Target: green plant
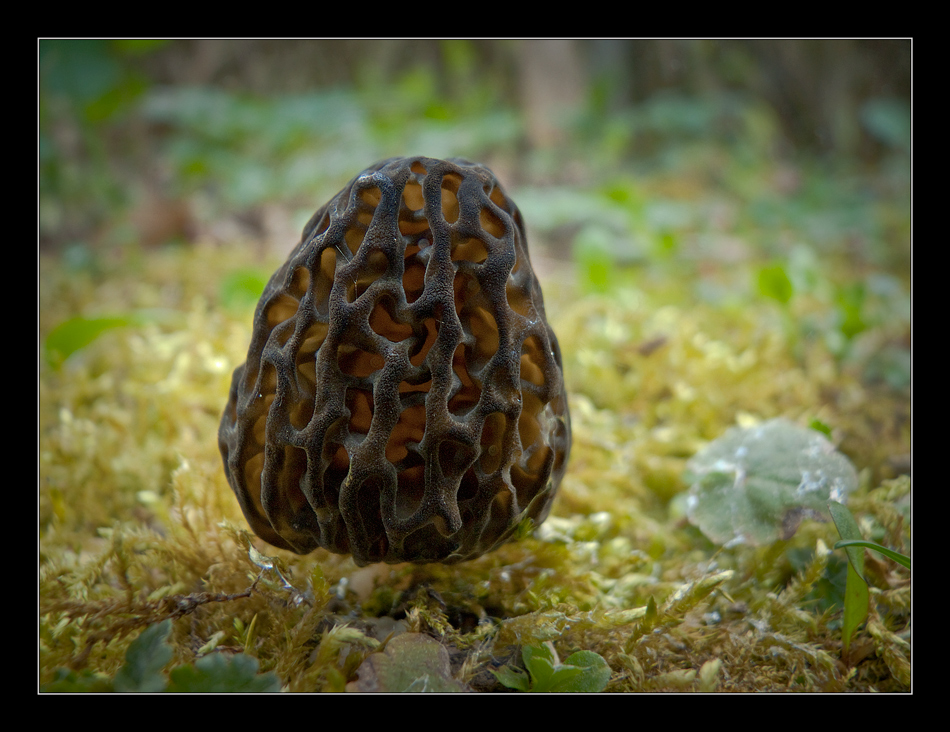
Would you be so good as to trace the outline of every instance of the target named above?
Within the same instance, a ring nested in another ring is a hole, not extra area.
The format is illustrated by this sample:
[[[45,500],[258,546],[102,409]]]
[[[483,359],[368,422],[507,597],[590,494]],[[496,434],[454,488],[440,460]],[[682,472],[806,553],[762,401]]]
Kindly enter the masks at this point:
[[[172,668],[167,679],[163,670],[171,660],[173,652],[168,640],[171,630],[171,621],[167,620],[147,628],[129,647],[124,664],[112,679],[87,672],[79,673],[65,669],[59,669],[54,680],[40,688],[45,692],[129,692],[150,693],[167,691],[175,693],[256,692],[278,692],[282,685],[274,673],[258,674],[258,663],[255,658],[241,654],[230,657],[215,653],[199,659],[194,665],[188,664]]]
[[[836,450],[822,432],[804,428],[785,419],[774,419],[746,428],[732,428],[701,450],[687,464],[686,479],[692,484],[687,518],[710,539],[724,545],[734,542],[763,546],[793,536],[802,520],[820,513],[828,499],[846,496],[858,486],[858,474],[848,458]]]
[[[52,368],[59,368],[67,358],[91,344],[104,333],[117,328],[142,326],[153,323],[173,323],[177,317],[176,313],[159,309],[133,311],[93,317],[75,316],[63,321],[54,327],[46,336],[43,342],[46,361]]]
[[[784,267],[780,264],[773,264],[760,269],[758,273],[758,285],[759,293],[764,297],[777,301],[783,308],[787,307],[794,293],[794,287]]]
[[[70,238],[81,236],[114,219],[117,210],[130,202],[127,161],[136,161],[144,142],[137,134],[137,126],[128,124],[128,119],[151,86],[151,81],[139,60],[168,43],[161,40],[109,39],[45,39],[39,42],[39,117],[38,140],[40,230],[42,236]]]
[[[571,654],[562,664],[552,643],[547,642],[539,646],[523,646],[522,651],[522,658],[527,671],[506,665],[494,674],[502,684],[510,688],[525,692],[584,692],[589,693],[603,691],[610,679],[611,669],[603,657],[593,651],[579,651]]]
[[[911,564],[909,558],[880,545],[863,539],[856,521],[850,511],[842,504],[830,500],[828,506],[837,529],[843,539],[834,545],[835,549],[844,548],[848,556],[848,572],[845,596],[842,638],[845,656],[849,653],[851,640],[859,625],[867,619],[869,612],[869,593],[867,581],[864,577],[864,547],[870,548],[885,555],[909,569]]]

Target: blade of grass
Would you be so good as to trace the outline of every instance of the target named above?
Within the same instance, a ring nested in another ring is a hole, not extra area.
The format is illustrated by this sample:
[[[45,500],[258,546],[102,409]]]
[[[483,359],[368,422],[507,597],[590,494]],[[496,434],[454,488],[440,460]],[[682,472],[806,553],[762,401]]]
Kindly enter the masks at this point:
[[[867,619],[869,607],[869,593],[868,586],[864,578],[864,555],[862,547],[853,545],[844,547],[849,559],[846,584],[842,636],[844,655],[846,659],[850,650],[850,642],[858,627]],[[837,530],[844,541],[863,541],[856,521],[848,509],[841,504],[831,501],[828,505]]]
[[[874,542],[862,540],[843,540],[838,542],[834,545],[834,549],[852,547],[864,547],[875,551],[883,555],[896,562],[905,568],[910,569],[910,558],[904,555]]]

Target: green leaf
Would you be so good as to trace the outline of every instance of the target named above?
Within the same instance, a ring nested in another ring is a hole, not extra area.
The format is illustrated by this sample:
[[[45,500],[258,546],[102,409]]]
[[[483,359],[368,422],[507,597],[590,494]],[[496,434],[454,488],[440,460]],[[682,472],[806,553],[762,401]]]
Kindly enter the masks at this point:
[[[735,542],[765,546],[777,540],[791,538],[802,519],[816,515],[826,515],[828,501],[844,497],[858,486],[857,473],[852,464],[820,432],[800,427],[784,419],[776,419],[748,428],[732,428],[689,460],[687,478],[691,485],[687,513],[689,520],[714,542],[725,545]]]
[[[270,693],[280,691],[280,679],[273,673],[258,675],[258,661],[250,656],[239,654],[229,658],[222,654],[215,653],[198,660],[193,666],[189,664],[173,669],[170,674],[171,680],[167,690],[176,693]]]
[[[568,692],[574,690],[570,687],[577,681],[577,677],[584,673],[584,669],[577,667],[565,665],[560,665],[552,669],[552,673],[544,682],[533,685],[531,691],[537,693],[553,693]]]
[[[146,693],[162,691],[167,686],[163,670],[172,658],[172,650],[167,641],[171,628],[171,621],[167,620],[147,628],[130,646],[126,653],[126,661],[116,674],[114,681],[114,691],[119,692],[137,692]]]
[[[758,288],[761,295],[774,300],[784,305],[790,301],[794,293],[794,289],[791,281],[782,265],[776,264],[760,269],[758,276]]]
[[[611,669],[604,659],[598,654],[591,651],[579,651],[571,655],[564,663],[560,662],[552,644],[546,643],[537,646],[525,646],[522,650],[522,658],[531,678],[529,683],[526,674],[520,670],[507,666],[493,673],[504,686],[522,691],[540,693],[595,693],[604,690],[610,678]]]
[[[128,316],[120,316],[88,318],[77,316],[57,325],[47,336],[44,343],[47,361],[52,366],[57,367],[71,355],[90,344],[104,332],[108,330],[133,324],[135,319]]]
[[[887,548],[874,542],[861,540],[843,540],[838,542],[834,545],[834,549],[845,548],[853,546],[868,548],[885,556],[900,564],[905,568],[910,569],[910,558],[893,550]]]
[[[614,235],[604,226],[597,224],[588,224],[576,235],[573,246],[573,254],[577,264],[579,280],[585,292],[603,294],[611,290],[614,283],[616,266],[614,254]]]
[[[843,505],[835,501],[829,501],[828,506],[833,520],[842,540],[851,542],[858,541],[863,541],[859,526],[850,511]],[[863,577],[863,564],[864,558],[863,551],[857,546],[846,547],[846,552],[851,563]]]
[[[830,439],[832,435],[832,431],[831,427],[815,417],[809,423],[809,428],[822,433],[826,437]]]
[[[844,547],[849,559],[842,629],[842,638],[845,656],[848,654],[852,637],[859,627],[867,618],[869,609],[869,593],[868,586],[864,578],[864,553],[861,547],[852,545]],[[837,529],[843,540],[849,541],[862,540],[859,527],[851,512],[843,505],[834,501],[829,501],[828,506]]]
[[[866,289],[863,283],[855,283],[841,288],[836,292],[836,304],[838,309],[839,329],[846,339],[850,340],[868,328],[864,315],[866,296]]]
[[[845,595],[844,614],[842,625],[842,637],[845,654],[849,651],[852,638],[862,623],[867,619],[869,612],[869,594],[868,587],[860,573],[849,561]]]
[[[181,313],[170,309],[155,308],[138,310],[109,316],[91,317],[76,316],[63,321],[48,333],[43,343],[47,362],[54,368],[59,368],[67,358],[90,344],[106,331],[123,327],[132,327],[155,323],[173,325],[180,323]]]
[[[505,686],[523,692],[529,692],[531,684],[529,676],[525,671],[508,665],[506,665],[497,670],[492,670],[493,675]]]
[[[223,278],[219,286],[219,296],[225,307],[234,310],[238,310],[246,308],[253,308],[259,300],[268,281],[268,275],[259,269],[251,268],[242,268],[230,273]]]
[[[609,681],[611,674],[611,669],[603,657],[593,651],[578,651],[568,657],[565,661],[565,667],[569,666],[579,669],[581,673],[556,684],[554,691],[564,692],[597,693],[603,691]]]
[[[525,646],[522,650],[522,657],[525,665],[532,678],[532,690],[536,692],[540,688],[545,690],[550,683],[553,675],[556,658],[552,648],[546,643],[539,646]]]

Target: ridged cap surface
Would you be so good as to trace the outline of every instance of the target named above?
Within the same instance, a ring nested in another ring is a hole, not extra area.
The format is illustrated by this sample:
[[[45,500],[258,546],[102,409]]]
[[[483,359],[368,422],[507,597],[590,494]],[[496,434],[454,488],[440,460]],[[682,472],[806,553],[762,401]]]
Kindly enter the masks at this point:
[[[360,565],[378,561],[453,562],[477,557],[511,538],[521,521],[530,518],[537,524],[545,519],[566,466],[570,445],[570,424],[558,343],[546,320],[541,291],[531,266],[521,214],[488,169],[461,159],[441,160],[420,157],[384,160],[360,174],[312,217],[286,263],[273,275],[257,307],[247,361],[235,371],[218,438],[228,479],[254,532],[271,544],[303,554],[318,547],[352,555]]]

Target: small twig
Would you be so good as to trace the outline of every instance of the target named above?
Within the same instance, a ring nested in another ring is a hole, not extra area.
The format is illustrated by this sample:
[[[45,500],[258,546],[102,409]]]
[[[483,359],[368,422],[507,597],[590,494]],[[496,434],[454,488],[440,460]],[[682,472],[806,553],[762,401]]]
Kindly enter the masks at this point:
[[[210,603],[227,602],[250,597],[255,590],[263,574],[263,569],[252,584],[244,591],[232,594],[203,592],[165,597],[158,601],[132,607],[123,611],[132,616],[121,620],[107,629],[91,633],[82,652],[74,658],[70,665],[75,671],[82,668],[94,646],[101,641],[107,644],[135,630],[152,625],[163,620],[180,618],[195,612],[199,608]],[[61,608],[71,617],[78,615],[89,615],[88,604],[78,604],[70,609]],[[91,615],[94,618],[104,617],[112,611],[122,611],[115,603],[108,603],[108,607],[103,607]]]

